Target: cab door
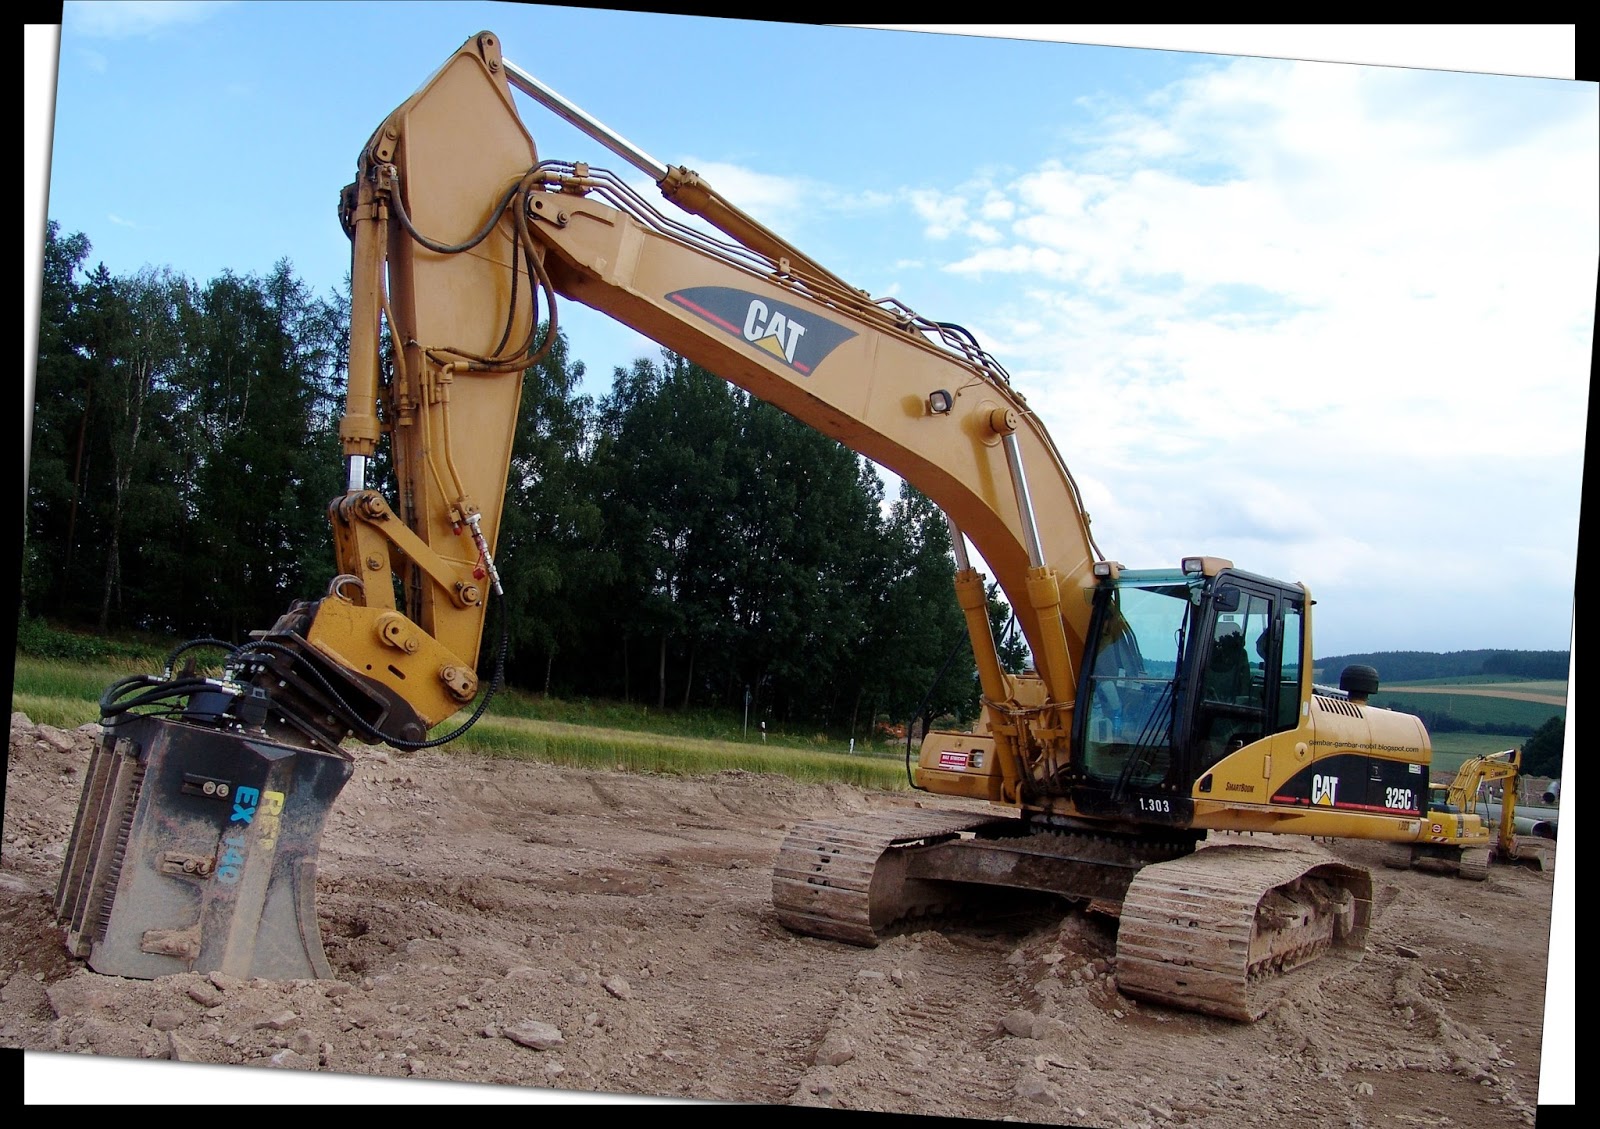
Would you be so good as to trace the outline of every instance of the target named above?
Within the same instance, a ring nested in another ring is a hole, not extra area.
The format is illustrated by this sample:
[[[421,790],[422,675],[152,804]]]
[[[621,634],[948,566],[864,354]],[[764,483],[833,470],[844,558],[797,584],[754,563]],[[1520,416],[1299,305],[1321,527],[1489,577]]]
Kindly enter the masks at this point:
[[[1223,572],[1213,590],[1189,685],[1190,717],[1184,747],[1190,781],[1195,780],[1223,758],[1278,732],[1296,729],[1299,721],[1303,685],[1304,593],[1257,578]]]

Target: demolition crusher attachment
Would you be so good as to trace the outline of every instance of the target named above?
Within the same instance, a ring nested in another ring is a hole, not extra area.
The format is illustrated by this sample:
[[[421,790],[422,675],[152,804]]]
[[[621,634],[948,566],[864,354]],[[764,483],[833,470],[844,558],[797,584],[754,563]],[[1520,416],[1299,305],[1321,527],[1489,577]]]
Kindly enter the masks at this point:
[[[192,661],[181,674],[140,675],[120,680],[101,697],[101,732],[92,754],[57,888],[55,910],[69,952],[101,974],[145,980],[186,971],[219,971],[244,978],[329,978],[332,974],[322,946],[315,903],[319,845],[331,807],[354,771],[354,760],[339,744],[353,729],[372,739],[424,736],[427,729],[391,692],[322,655],[301,633],[316,605],[297,606],[271,633],[230,651],[221,677],[196,675]]]
[[[158,717],[131,716],[105,725],[92,757],[56,897],[56,912],[70,952],[101,974],[141,979],[194,970],[220,971],[244,978],[327,978],[332,976],[322,947],[315,908],[317,848],[331,803],[353,772],[350,758]]]

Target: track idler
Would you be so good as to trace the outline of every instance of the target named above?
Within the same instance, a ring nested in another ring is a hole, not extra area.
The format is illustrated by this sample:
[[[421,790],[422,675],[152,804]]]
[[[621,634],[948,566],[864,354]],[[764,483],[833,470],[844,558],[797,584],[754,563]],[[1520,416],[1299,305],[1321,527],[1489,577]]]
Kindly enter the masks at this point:
[[[314,909],[318,849],[327,815],[354,768],[350,757],[276,742],[244,732],[160,717],[128,715],[105,722],[91,761],[57,891],[55,911],[69,951],[100,974],[141,979],[192,971],[277,979],[331,978]]]

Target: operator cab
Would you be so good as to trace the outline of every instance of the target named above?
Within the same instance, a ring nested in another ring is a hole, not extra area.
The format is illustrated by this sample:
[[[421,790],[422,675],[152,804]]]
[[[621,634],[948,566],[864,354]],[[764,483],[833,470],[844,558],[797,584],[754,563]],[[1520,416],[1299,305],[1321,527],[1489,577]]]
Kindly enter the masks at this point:
[[[1428,787],[1428,803],[1427,810],[1431,812],[1442,812],[1450,814],[1461,814],[1462,810],[1460,806],[1449,801],[1449,785],[1442,783],[1430,783]]]
[[[1070,784],[1074,806],[1084,814],[1184,823],[1192,816],[1192,791],[1196,780],[1221,758],[1273,733],[1294,729],[1299,723],[1305,658],[1305,589],[1240,571],[1221,558],[1186,558],[1179,570],[1128,570],[1106,561],[1099,565],[1085,666],[1079,689],[1072,745],[1079,751]]]

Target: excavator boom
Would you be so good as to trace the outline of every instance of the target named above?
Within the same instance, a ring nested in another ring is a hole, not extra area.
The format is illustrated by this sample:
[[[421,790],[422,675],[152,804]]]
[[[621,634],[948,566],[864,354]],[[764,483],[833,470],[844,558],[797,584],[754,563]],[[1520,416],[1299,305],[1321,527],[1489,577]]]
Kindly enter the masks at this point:
[[[408,750],[444,744],[481,717],[501,679],[479,684],[480,646],[501,586],[495,556],[522,380],[558,334],[558,300],[578,301],[618,320],[899,475],[940,506],[953,531],[956,596],[967,618],[984,711],[974,733],[928,733],[913,779],[924,791],[993,801],[992,815],[930,809],[917,819],[800,825],[783,845],[774,874],[774,910],[795,931],[870,945],[908,916],[958,905],[973,891],[1032,891],[1120,913],[1124,990],[1246,1021],[1271,1006],[1271,981],[1333,952],[1359,957],[1371,909],[1371,877],[1313,847],[1309,837],[1348,835],[1410,844],[1422,838],[1430,745],[1419,721],[1366,704],[1377,677],[1335,691],[1313,686],[1310,592],[1200,555],[1168,568],[1130,570],[1099,551],[1074,480],[1047,429],[1002,367],[966,330],[852,286],[726,200],[692,170],[654,159],[504,58],[495,34],[471,38],[369,135],[339,213],[352,245],[351,349],[341,437],[348,487],[329,507],[338,576],[323,597],[294,604],[273,627],[229,652],[221,679],[174,672],[107,691],[101,737],[57,898],[70,946],[98,971],[131,977],[216,968],[242,975],[328,975],[314,920],[315,843],[350,767],[340,743],[351,736]],[[513,103],[514,89],[529,95],[650,176],[675,214],[665,213],[610,170],[541,158]],[[1034,667],[1020,676],[1002,669],[971,544],[1011,603]],[[1216,843],[1211,831],[1250,831],[1285,840],[1276,846]],[[392,497],[367,482],[380,450],[394,469]]]

